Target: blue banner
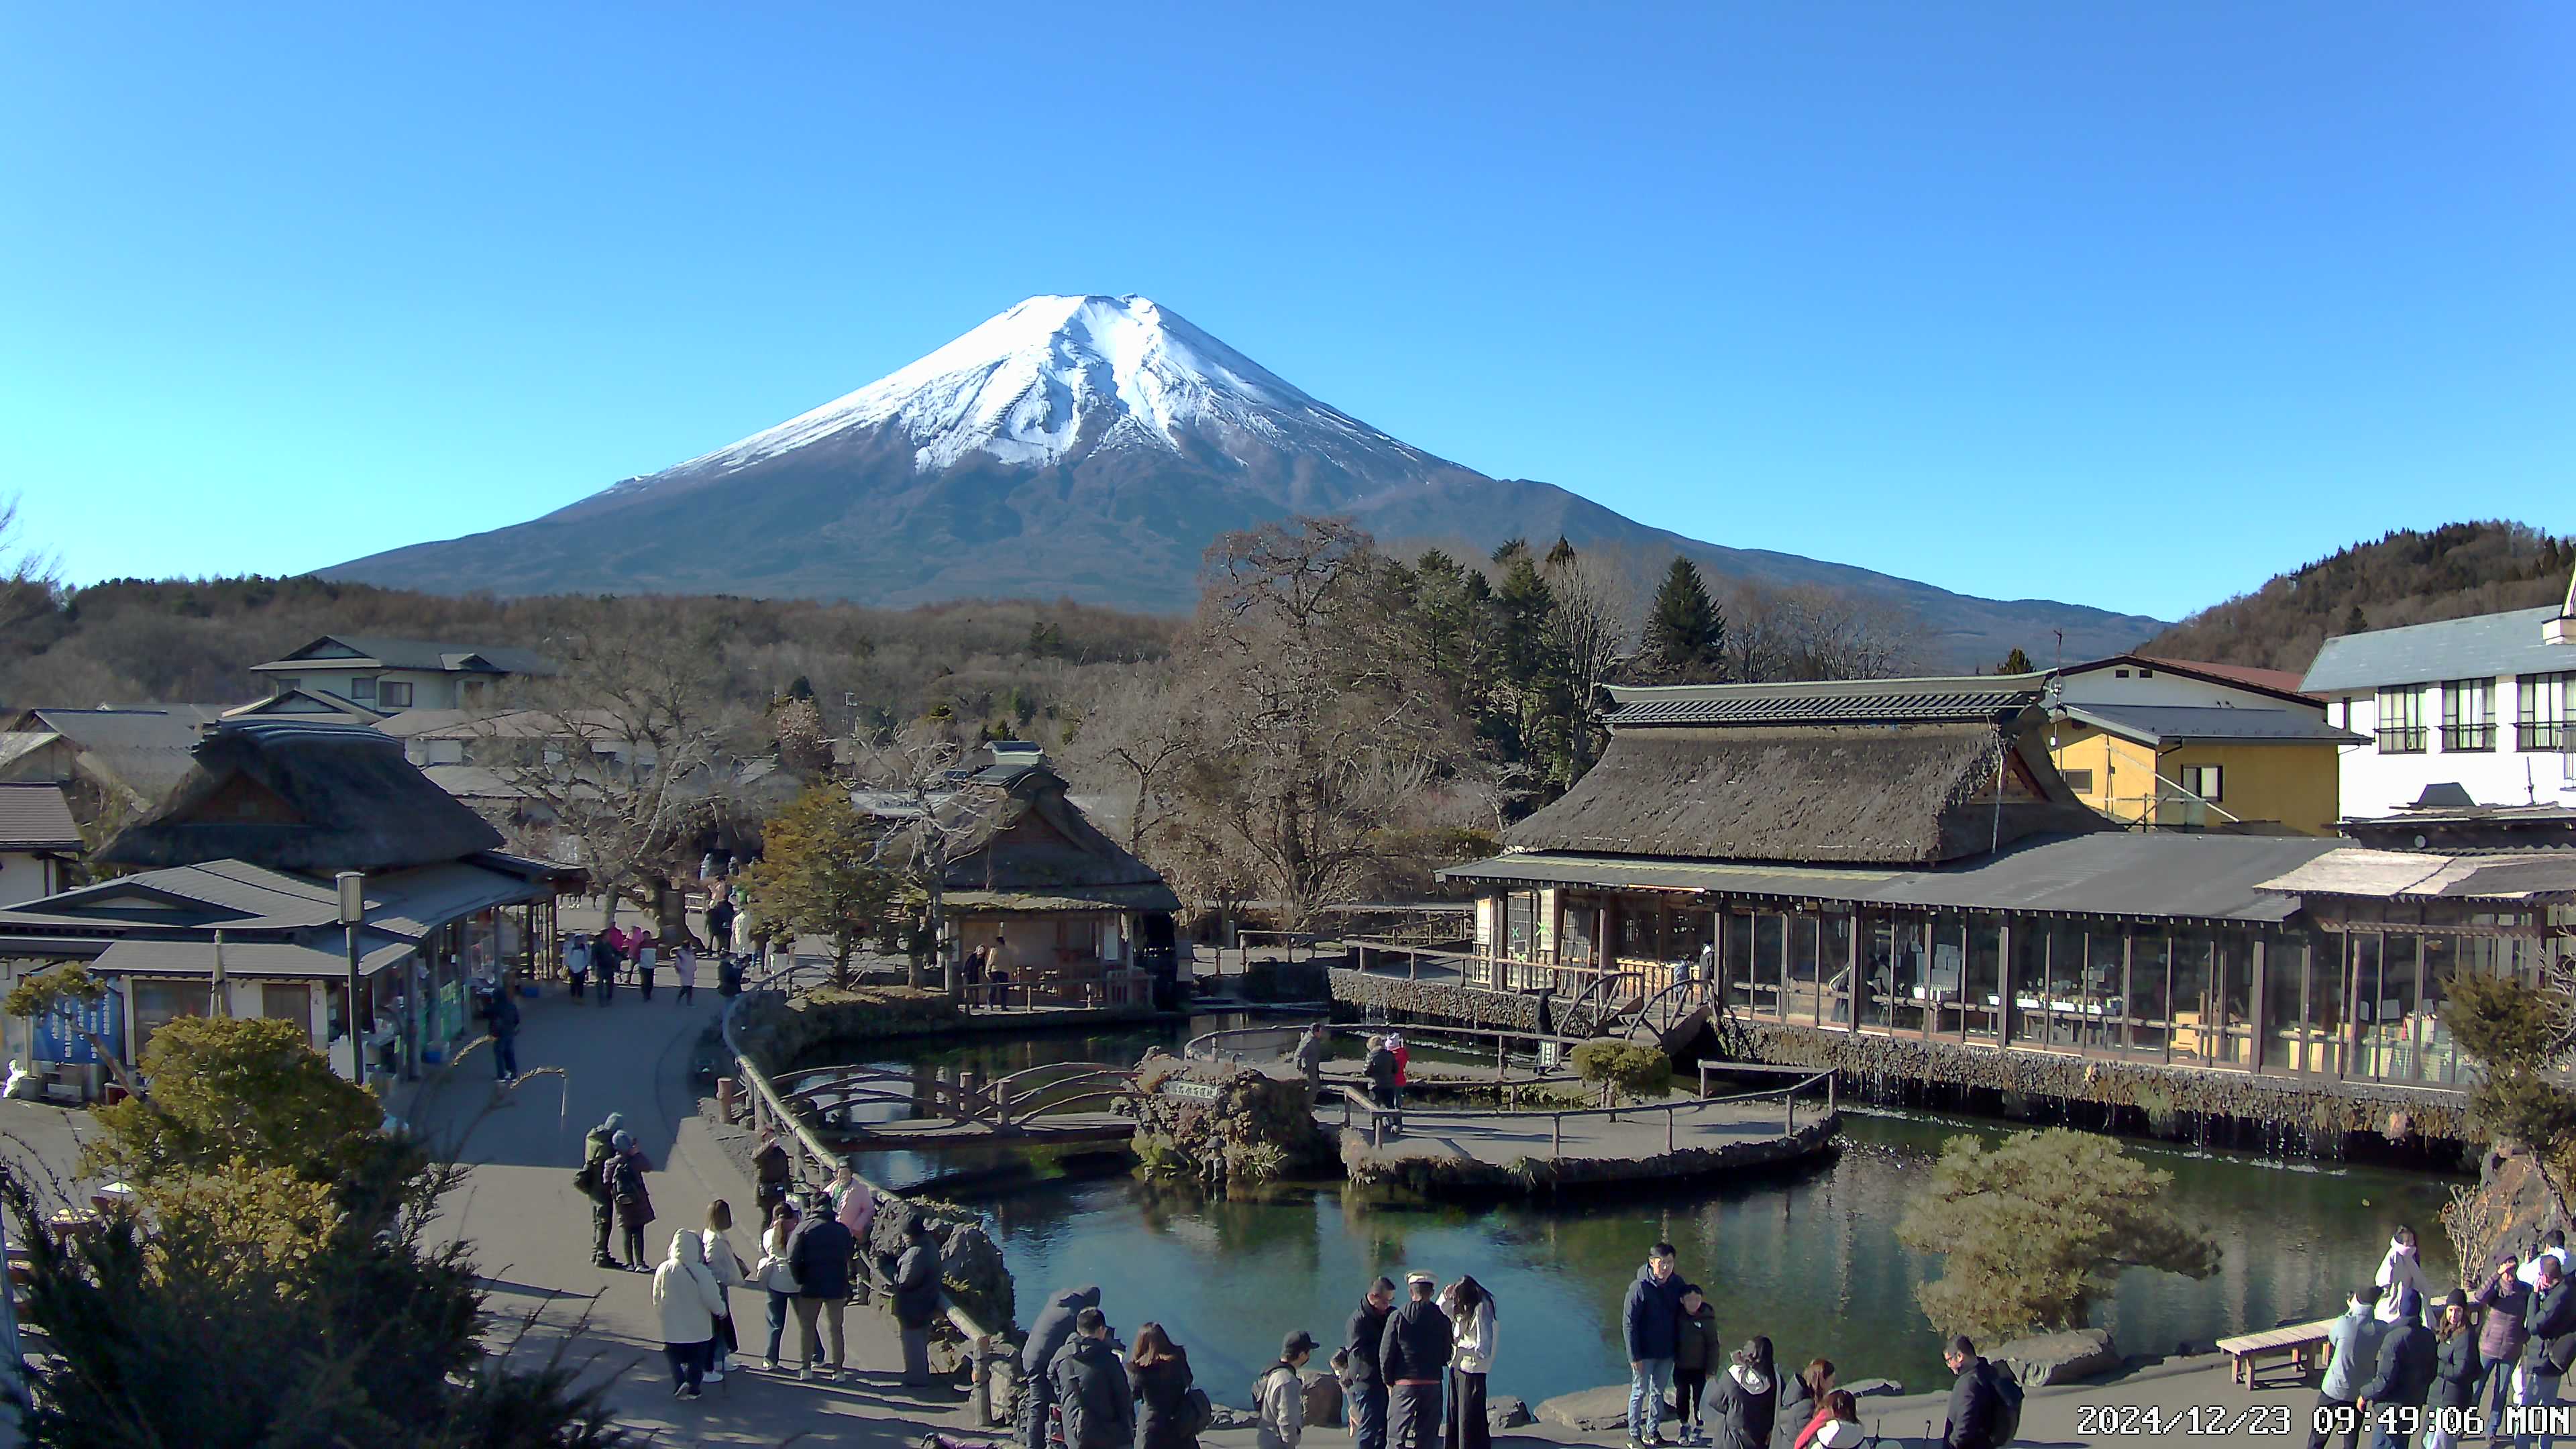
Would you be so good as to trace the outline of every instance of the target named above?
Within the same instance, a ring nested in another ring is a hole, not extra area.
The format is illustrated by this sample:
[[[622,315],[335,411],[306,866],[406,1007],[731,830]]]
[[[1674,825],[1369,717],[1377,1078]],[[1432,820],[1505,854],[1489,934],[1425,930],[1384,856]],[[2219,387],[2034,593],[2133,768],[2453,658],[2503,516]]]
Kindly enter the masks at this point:
[[[123,1054],[124,1003],[120,993],[111,988],[93,1003],[67,1002],[34,1022],[34,1057],[40,1061],[78,1065],[96,1064],[101,1060],[86,1031],[101,1039],[121,1058]]]

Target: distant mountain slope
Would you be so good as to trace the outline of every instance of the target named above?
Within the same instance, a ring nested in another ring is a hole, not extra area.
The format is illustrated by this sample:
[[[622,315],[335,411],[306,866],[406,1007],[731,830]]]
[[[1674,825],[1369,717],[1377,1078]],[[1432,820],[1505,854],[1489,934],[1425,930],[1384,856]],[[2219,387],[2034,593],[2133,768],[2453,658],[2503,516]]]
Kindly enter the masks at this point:
[[[2139,652],[2170,657],[2304,672],[2326,637],[2552,604],[2564,599],[2576,558],[2576,539],[2555,538],[2520,522],[2480,521],[2447,525],[2429,531],[2397,530],[2271,579],[2257,589],[2191,616],[2156,635]]]
[[[1148,298],[1033,297],[880,381],[751,437],[510,528],[388,551],[322,571],[326,577],[449,593],[653,592],[832,598],[895,606],[971,597],[1063,598],[1121,608],[1176,612],[1192,607],[1201,552],[1219,533],[1297,514],[1350,514],[1383,540],[1450,539],[1487,547],[1514,536],[1636,551],[1653,567],[1679,549],[1723,580],[1820,585],[1891,605],[1913,615],[1930,665],[1990,664],[2016,645],[2034,649],[2062,628],[2070,658],[2128,649],[2159,621],[2043,600],[1992,601],[1800,556],[1706,544],[1643,525],[1548,483],[1487,477],[1409,446],[1319,401]]]

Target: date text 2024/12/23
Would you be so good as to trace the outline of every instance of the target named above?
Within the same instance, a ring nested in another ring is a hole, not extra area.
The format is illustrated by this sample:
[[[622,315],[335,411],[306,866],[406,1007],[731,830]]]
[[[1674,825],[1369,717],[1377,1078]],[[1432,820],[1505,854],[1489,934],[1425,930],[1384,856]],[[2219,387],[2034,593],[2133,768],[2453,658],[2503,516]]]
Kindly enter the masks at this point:
[[[2212,1405],[2171,1408],[2149,1405],[2085,1405],[2077,1410],[2077,1434],[2090,1442],[2128,1437],[2207,1437],[2223,1439],[2293,1435],[2298,1419],[2290,1405],[2219,1406]]]

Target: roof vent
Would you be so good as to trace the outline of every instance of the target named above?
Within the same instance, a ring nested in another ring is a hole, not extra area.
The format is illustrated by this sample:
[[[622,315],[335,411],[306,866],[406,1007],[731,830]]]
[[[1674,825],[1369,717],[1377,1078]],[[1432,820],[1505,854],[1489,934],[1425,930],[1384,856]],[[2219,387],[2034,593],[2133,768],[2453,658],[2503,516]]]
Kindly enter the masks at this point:
[[[1033,742],[1010,740],[994,740],[988,745],[995,765],[1003,767],[1024,767],[1045,768],[1048,762],[1042,746]]]

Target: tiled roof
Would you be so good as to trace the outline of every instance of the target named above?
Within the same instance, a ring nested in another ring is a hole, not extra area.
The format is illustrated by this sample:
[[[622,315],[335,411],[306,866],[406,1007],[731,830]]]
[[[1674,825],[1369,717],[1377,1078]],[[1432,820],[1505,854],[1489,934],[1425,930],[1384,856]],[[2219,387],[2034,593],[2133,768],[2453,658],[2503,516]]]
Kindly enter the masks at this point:
[[[1850,680],[1791,686],[1713,686],[1666,689],[1611,688],[1614,705],[1605,720],[1614,729],[1638,726],[1950,722],[1969,722],[2007,718],[2041,701],[2042,687],[2034,676],[2003,677],[2004,687],[1980,687],[1968,680],[1867,681],[1904,688],[1854,689]]]
[[[2556,605],[2339,636],[2325,641],[2301,685],[2308,693],[2369,690],[2381,686],[2576,670],[2576,646],[2543,643],[2542,624],[2561,615]]]
[[[83,844],[61,786],[50,783],[0,784],[0,850],[75,850]]]
[[[2367,737],[2335,727],[2306,710],[2085,703],[2065,705],[2062,712],[2068,718],[2150,744],[2208,741],[2357,744],[2367,743]]]

